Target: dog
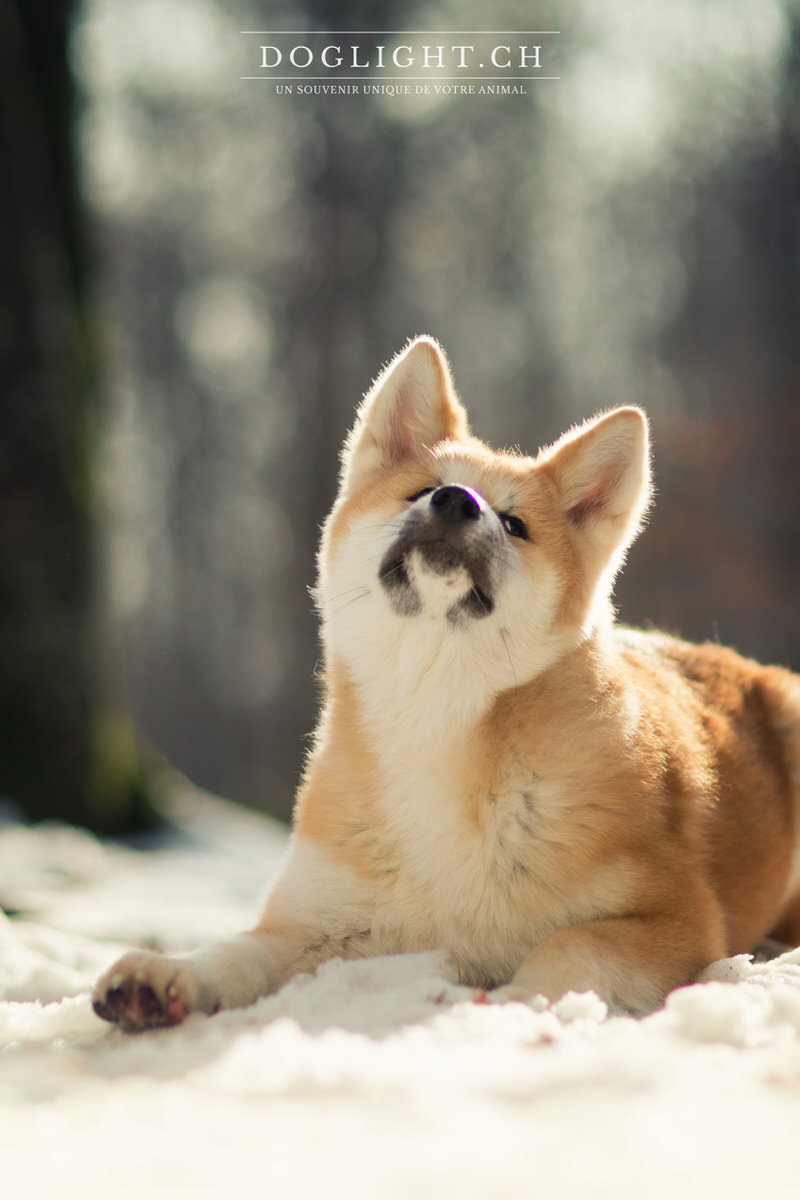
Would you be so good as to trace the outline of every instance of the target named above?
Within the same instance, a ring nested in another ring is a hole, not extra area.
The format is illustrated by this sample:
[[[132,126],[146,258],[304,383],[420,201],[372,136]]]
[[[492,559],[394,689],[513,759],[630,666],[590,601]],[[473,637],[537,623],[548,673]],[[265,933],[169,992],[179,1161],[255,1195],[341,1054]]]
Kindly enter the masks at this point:
[[[616,625],[610,597],[615,576],[643,521],[651,496],[647,419],[638,407],[617,408],[586,422],[534,457],[496,452],[471,435],[445,356],[435,340],[420,336],[388,365],[365,398],[344,449],[338,496],[322,532],[316,593],[325,654],[322,713],[298,796],[288,856],[256,928],[178,958],[131,951],[102,976],[92,995],[97,1014],[127,1030],[178,1024],[189,1014],[249,1005],[326,960],[446,948],[460,980],[502,1001],[593,990],[615,1009],[642,1014],[661,1006],[668,991],[691,982],[714,960],[749,950],[769,933],[795,945],[800,938],[800,677],[778,667],[764,667],[716,644],[697,645]]]

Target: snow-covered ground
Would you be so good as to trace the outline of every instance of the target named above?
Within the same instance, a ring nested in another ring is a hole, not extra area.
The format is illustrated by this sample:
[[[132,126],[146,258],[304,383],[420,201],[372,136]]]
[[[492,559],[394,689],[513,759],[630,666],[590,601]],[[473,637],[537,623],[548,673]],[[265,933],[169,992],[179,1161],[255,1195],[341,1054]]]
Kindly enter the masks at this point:
[[[333,962],[247,1010],[191,1019],[181,1028],[127,1037],[94,1018],[87,996],[91,981],[125,943],[184,949],[249,924],[286,844],[281,827],[249,813],[194,795],[179,805],[181,833],[165,846],[145,852],[104,845],[73,829],[0,825],[0,905],[26,915],[0,921],[0,1193],[11,1200],[45,1197],[251,1197],[377,1200],[470,1197],[532,1198],[791,1197],[800,1196],[800,950],[761,966],[739,958],[710,968],[707,981],[672,994],[664,1010],[642,1020],[608,1015],[596,996],[568,997],[548,1012],[517,1004],[487,1005],[453,982],[444,956],[429,954],[349,963]]]

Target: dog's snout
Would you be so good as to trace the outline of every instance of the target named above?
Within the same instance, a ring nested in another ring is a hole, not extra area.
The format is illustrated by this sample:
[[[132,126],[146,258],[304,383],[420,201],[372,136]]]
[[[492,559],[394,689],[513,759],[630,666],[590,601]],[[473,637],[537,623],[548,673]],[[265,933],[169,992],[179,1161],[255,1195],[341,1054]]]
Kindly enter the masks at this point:
[[[477,494],[462,486],[456,485],[448,485],[437,488],[432,494],[430,501],[432,508],[442,520],[453,523],[477,519],[480,515],[481,507]]]

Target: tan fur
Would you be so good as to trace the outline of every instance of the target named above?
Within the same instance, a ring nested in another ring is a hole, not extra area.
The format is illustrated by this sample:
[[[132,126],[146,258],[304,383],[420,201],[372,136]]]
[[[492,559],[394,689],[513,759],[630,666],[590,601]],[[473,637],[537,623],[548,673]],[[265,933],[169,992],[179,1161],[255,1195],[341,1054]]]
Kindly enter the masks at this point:
[[[761,666],[727,649],[616,627],[609,603],[611,582],[640,526],[650,495],[646,420],[637,409],[615,410],[573,431],[536,458],[497,453],[471,436],[440,348],[420,338],[389,366],[367,397],[345,450],[340,492],[321,539],[318,588],[325,652],[323,711],[297,803],[292,851],[254,932],[180,961],[138,956],[111,969],[95,990],[96,1010],[127,1028],[174,1022],[190,1011],[246,1003],[333,954],[352,956],[446,947],[463,980],[513,998],[593,988],[610,1003],[645,1012],[720,957],[746,951],[767,934],[800,940],[800,679],[781,668]],[[440,507],[453,496],[461,507],[446,525]]]

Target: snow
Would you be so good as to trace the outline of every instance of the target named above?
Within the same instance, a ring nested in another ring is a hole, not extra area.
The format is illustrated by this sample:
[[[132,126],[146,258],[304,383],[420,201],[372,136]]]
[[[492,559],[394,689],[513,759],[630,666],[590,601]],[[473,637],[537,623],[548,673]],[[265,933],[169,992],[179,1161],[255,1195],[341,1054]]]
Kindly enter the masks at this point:
[[[128,1037],[100,1022],[91,1011],[87,992],[94,978],[126,943],[184,949],[249,924],[286,847],[284,829],[270,821],[202,796],[186,796],[176,809],[176,835],[150,851],[103,844],[76,829],[0,825],[0,904],[24,916],[0,919],[0,1176],[4,1197],[113,1197],[317,1197],[361,1200],[492,1197],[788,1197],[797,1195],[797,1130],[800,1126],[800,950],[760,964],[744,956],[711,966],[700,983],[674,992],[661,1011],[641,1020],[609,1014],[596,995],[570,995],[554,1006],[482,1003],[480,994],[455,984],[445,954],[426,954],[328,964],[247,1010],[190,1018],[183,1027]]]

